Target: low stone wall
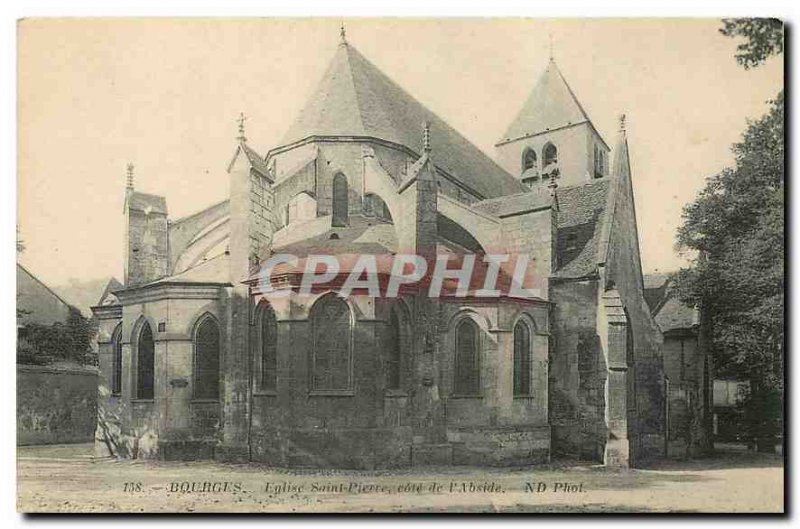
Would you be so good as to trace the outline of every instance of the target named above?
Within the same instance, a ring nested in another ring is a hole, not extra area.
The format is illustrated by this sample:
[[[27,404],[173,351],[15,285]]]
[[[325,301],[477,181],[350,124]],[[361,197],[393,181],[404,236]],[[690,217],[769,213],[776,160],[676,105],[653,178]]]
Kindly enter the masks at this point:
[[[97,408],[98,375],[96,369],[77,366],[41,366],[17,365],[17,445],[77,443],[93,442],[95,435]]]

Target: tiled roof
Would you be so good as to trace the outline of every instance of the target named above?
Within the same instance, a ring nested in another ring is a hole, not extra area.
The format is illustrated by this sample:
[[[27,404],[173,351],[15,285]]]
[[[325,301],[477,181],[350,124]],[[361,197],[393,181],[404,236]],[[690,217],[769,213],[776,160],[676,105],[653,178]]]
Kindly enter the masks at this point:
[[[371,63],[350,44],[341,44],[338,49],[321,82],[285,136],[281,144],[285,145],[313,136],[359,136],[374,137],[405,146],[418,154],[422,154],[423,122],[430,124],[430,138],[434,159],[438,167],[486,198],[521,192],[521,184],[469,141],[410,95]]]
[[[591,121],[574,94],[559,70],[555,62],[551,60],[525,103],[515,119],[498,143],[521,138],[570,125]]]
[[[474,203],[470,206],[482,212],[499,217],[503,217],[535,210],[550,207],[552,203],[552,198],[548,189],[539,187],[535,190],[524,192],[492,199],[488,199]]]
[[[557,189],[558,212],[557,271],[553,276],[563,278],[576,278],[591,275],[596,269],[598,262],[598,251],[606,214],[606,205],[610,182],[607,178],[579,186]]]
[[[134,191],[128,196],[127,203],[129,208],[135,210],[154,213],[167,214],[167,207],[165,197],[161,196]]]

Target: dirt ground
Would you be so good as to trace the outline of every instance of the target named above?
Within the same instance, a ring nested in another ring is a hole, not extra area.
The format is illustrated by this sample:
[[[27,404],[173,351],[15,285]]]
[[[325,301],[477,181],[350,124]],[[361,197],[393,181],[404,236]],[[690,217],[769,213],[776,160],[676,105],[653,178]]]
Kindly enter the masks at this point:
[[[376,471],[286,470],[257,465],[235,465],[210,462],[160,462],[122,461],[94,458],[92,445],[66,445],[18,448],[18,511],[32,513],[74,512],[514,512],[783,512],[784,476],[782,457],[722,448],[713,458],[655,463],[651,468],[614,472],[592,465],[554,465],[507,469],[463,467]]]

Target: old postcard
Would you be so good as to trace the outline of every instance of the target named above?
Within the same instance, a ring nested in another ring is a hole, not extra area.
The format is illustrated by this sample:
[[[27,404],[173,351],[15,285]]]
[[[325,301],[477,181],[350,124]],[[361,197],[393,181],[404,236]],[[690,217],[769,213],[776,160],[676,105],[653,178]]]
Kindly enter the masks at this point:
[[[775,19],[129,19],[31,18],[18,21],[17,432],[17,509],[24,513],[254,512],[559,513],[784,512],[784,23]]]

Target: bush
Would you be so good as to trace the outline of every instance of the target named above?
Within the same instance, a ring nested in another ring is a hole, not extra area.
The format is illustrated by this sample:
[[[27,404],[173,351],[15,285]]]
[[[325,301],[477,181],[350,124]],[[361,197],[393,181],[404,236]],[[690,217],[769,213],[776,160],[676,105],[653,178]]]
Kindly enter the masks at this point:
[[[17,362],[26,364],[45,365],[60,360],[73,361],[82,364],[97,365],[97,355],[92,351],[91,344],[96,331],[94,323],[85,317],[76,309],[71,306],[66,322],[58,322],[51,325],[32,323],[18,329]]]

